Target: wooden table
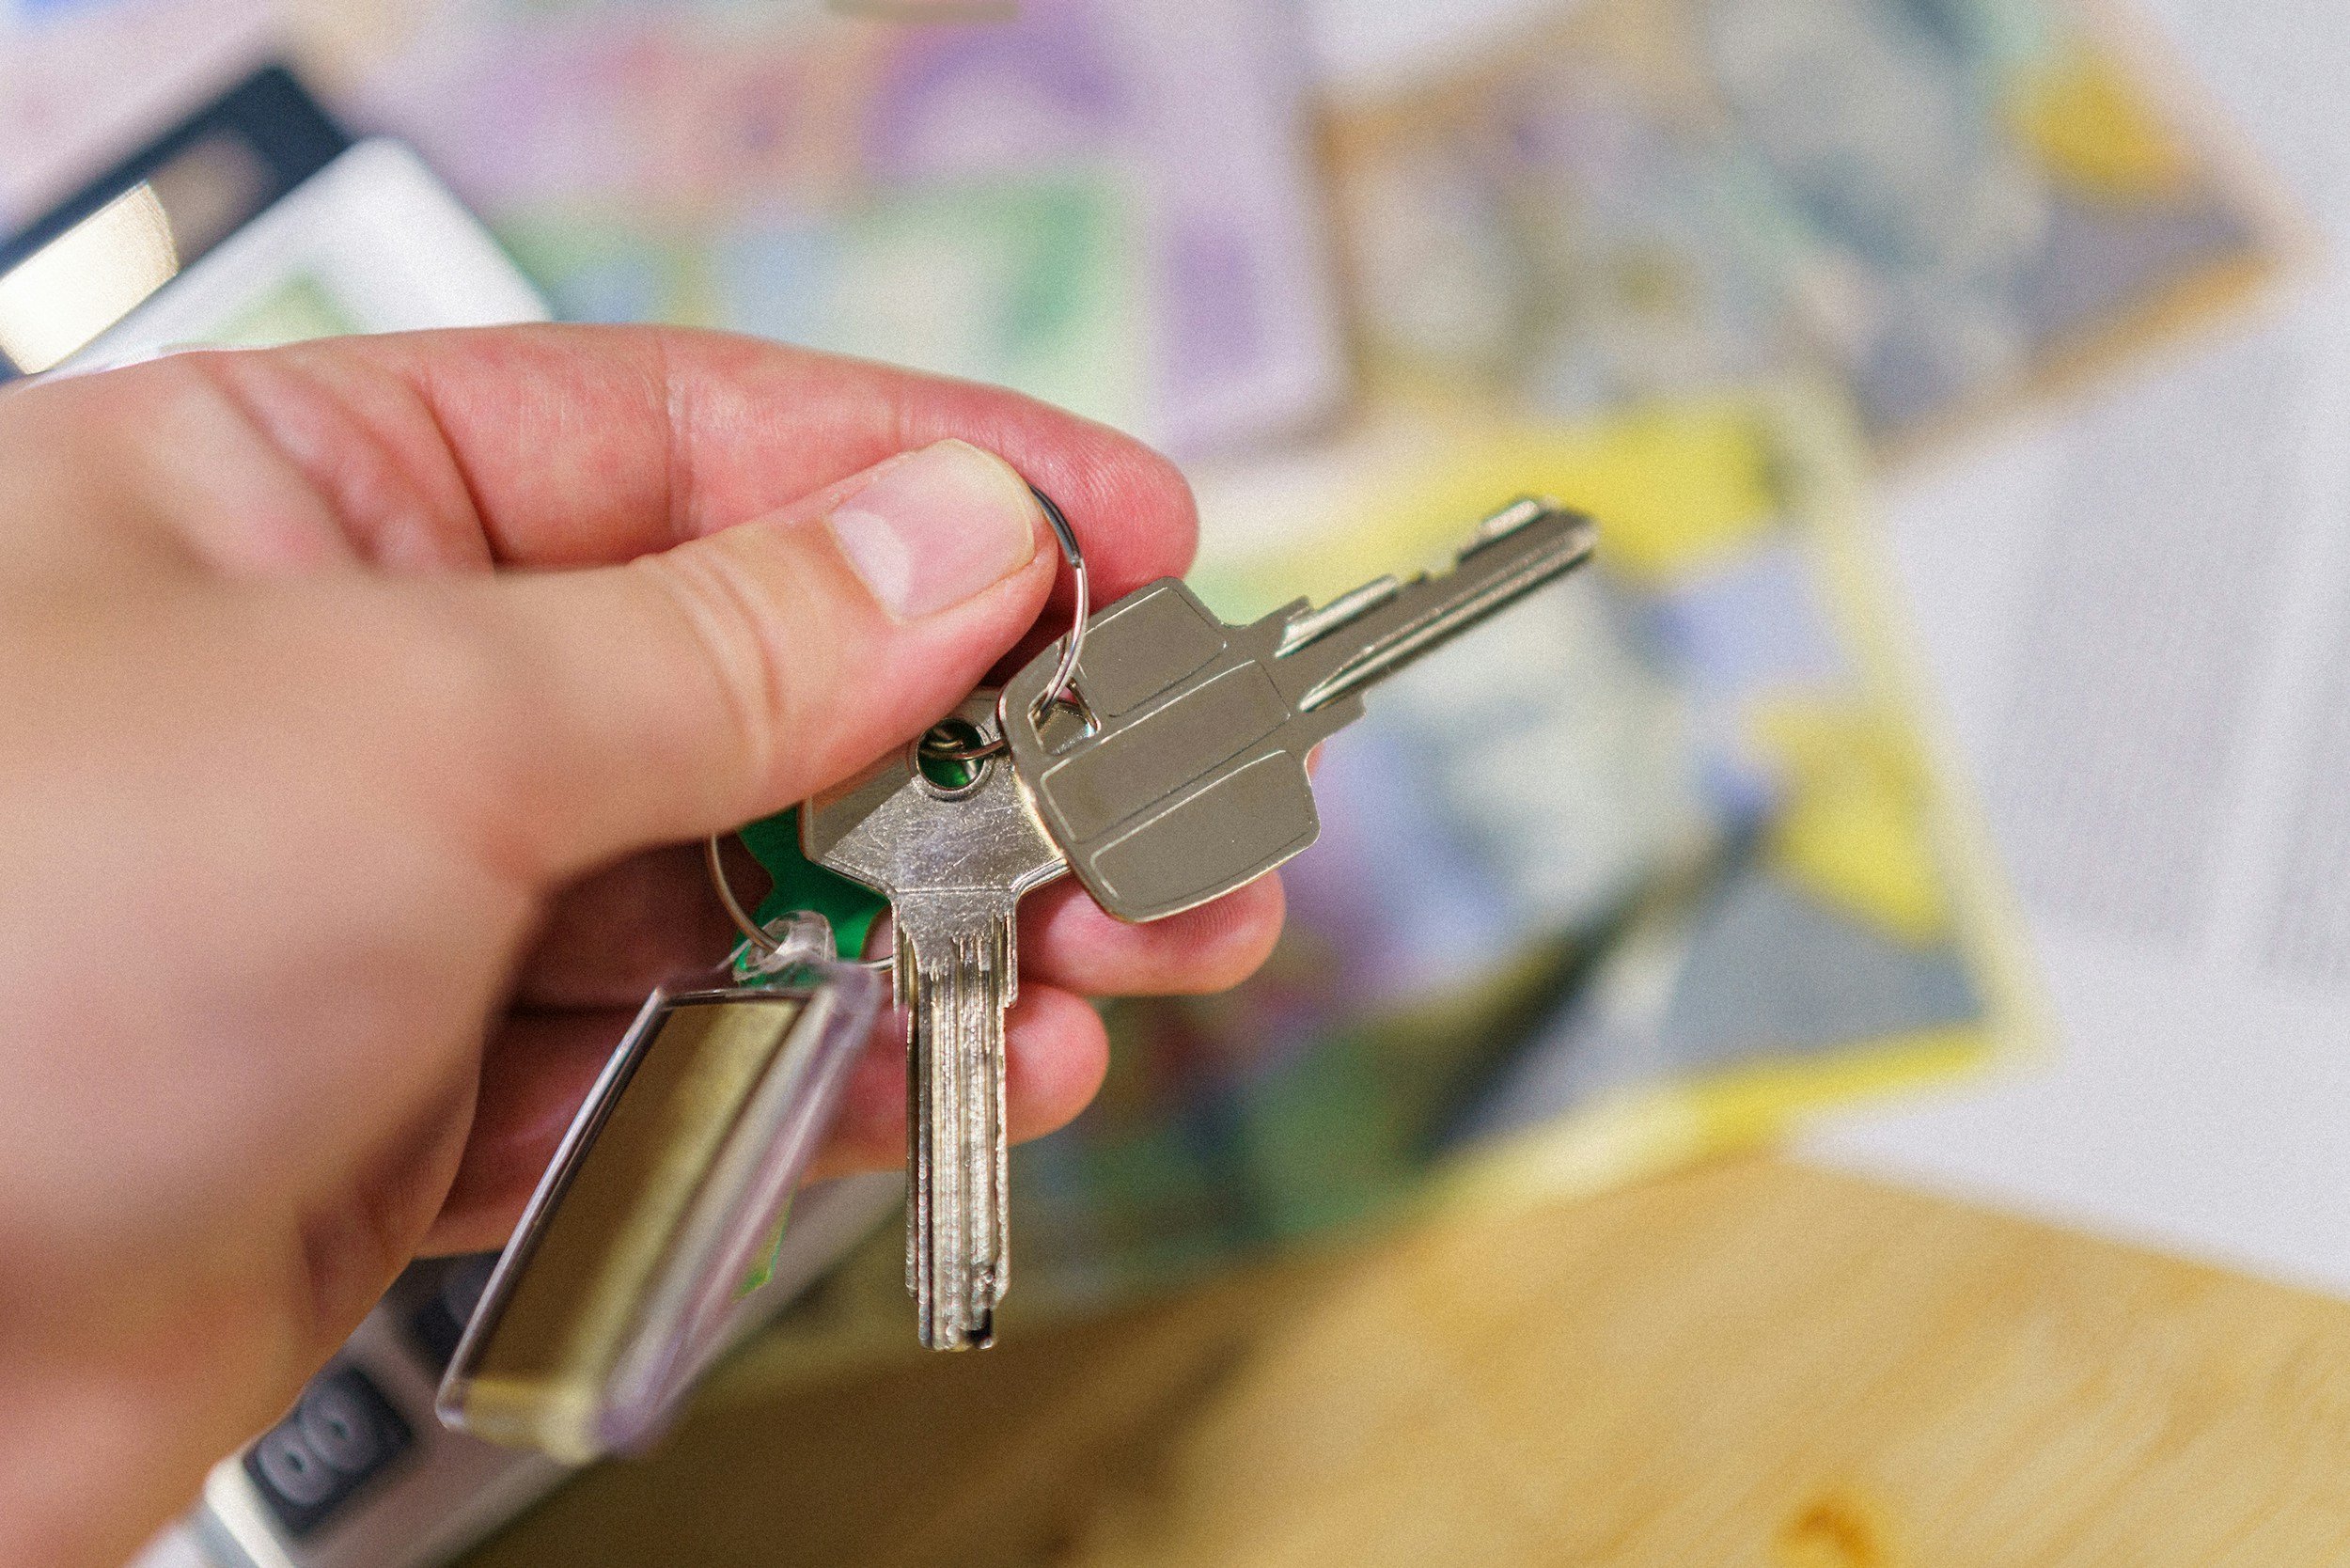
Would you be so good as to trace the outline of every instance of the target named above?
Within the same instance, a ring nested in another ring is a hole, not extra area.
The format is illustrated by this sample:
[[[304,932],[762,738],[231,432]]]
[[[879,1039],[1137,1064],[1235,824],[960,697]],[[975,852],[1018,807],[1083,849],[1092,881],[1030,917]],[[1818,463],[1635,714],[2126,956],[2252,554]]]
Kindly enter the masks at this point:
[[[738,1373],[653,1457],[592,1472],[472,1560],[483,1568],[557,1563],[1243,1565],[1755,1564],[1781,1568],[2028,1564],[2290,1564],[2350,1561],[2350,1306],[1954,1204],[1763,1157],[1719,1163],[1592,1200],[1469,1204],[1342,1252],[1282,1263],[1116,1318],[1023,1335],[979,1356],[919,1356],[789,1389]]]

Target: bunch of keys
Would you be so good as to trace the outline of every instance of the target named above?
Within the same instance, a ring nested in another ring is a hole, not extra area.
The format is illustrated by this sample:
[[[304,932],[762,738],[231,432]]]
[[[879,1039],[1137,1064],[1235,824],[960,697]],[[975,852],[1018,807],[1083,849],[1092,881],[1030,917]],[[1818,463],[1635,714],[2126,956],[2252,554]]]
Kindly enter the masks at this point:
[[[1588,559],[1596,538],[1590,520],[1539,499],[1521,499],[1484,518],[1444,574],[1374,580],[1316,610],[1302,599],[1246,626],[1226,625],[1175,578],[1156,581],[1089,615],[1084,557],[1064,517],[1039,493],[1078,587],[1073,627],[995,691],[975,691],[948,723],[797,812],[804,857],[887,901],[895,999],[910,1014],[907,1280],[923,1345],[947,1350],[987,1345],[1008,1278],[1004,1017],[1016,994],[1016,908],[1028,891],[1073,873],[1109,914],[1131,922],[1164,918],[1233,891],[1310,846],[1320,832],[1306,760],[1319,743],[1360,715],[1368,687]],[[791,981],[656,995],[583,1110],[501,1262],[443,1384],[443,1418],[486,1435],[585,1454],[642,1438],[682,1395],[709,1348],[689,1343],[698,1307],[737,1289],[761,1238],[771,1236],[811,1147],[759,1155],[796,1058],[803,1122],[829,1110],[851,1018],[861,1030],[878,1002],[878,975],[807,940],[823,920],[803,913],[791,949],[733,901],[713,848],[712,874],[747,940],[735,964]],[[697,1005],[751,1013],[787,1000],[797,1011],[745,1029],[765,1042],[764,1068],[728,1079],[632,1075],[626,1062],[657,1058]],[[647,1152],[618,1136],[624,1126],[651,1126]]]

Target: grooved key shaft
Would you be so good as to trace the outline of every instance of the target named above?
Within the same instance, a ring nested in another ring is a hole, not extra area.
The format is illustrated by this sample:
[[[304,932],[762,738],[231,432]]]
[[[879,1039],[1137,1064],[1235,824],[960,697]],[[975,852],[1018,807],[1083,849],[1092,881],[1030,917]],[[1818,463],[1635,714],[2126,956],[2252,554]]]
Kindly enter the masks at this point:
[[[925,776],[911,746],[836,794],[809,803],[802,817],[803,845],[810,857],[888,896],[894,913],[897,999],[910,1011],[908,1287],[917,1302],[921,1341],[934,1349],[986,1345],[1008,1275],[1006,1232],[1005,1011],[1016,996],[1016,910],[1021,896],[1067,870],[1058,848],[1026,807],[1007,757],[978,760],[965,783],[943,783]],[[958,714],[986,740],[995,734],[995,692],[983,689],[964,704]]]

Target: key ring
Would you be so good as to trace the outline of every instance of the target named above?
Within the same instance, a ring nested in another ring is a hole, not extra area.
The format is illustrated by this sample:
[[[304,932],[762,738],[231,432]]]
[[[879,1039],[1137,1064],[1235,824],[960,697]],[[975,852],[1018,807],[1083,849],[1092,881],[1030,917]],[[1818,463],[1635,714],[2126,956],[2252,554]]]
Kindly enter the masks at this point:
[[[722,863],[720,836],[713,835],[704,841],[705,867],[717,896],[744,938],[767,961],[784,952],[787,945],[760,925],[753,915],[743,906],[732,890]],[[822,915],[804,912],[790,917],[795,922],[807,922],[790,933],[794,942],[805,936],[813,941],[821,939],[823,958],[831,958],[831,929]],[[894,957],[851,960],[865,968],[882,971],[894,970]]]
[[[738,901],[728,879],[721,857],[721,839],[713,834],[706,839],[704,846],[705,864],[713,887],[726,910],[744,938],[765,956],[771,957],[781,951],[781,944],[760,927],[755,918]]]
[[[1073,529],[1058,504],[1031,483],[1029,489],[1042,509],[1073,572],[1074,583],[1072,630],[1066,639],[1054,674],[1035,701],[1029,717],[1040,722],[1053,706],[1069,698],[1073,686],[1073,676],[1083,649],[1090,609],[1088,568]],[[921,756],[939,760],[971,763],[1006,750],[1009,726],[999,699],[996,738],[969,744],[956,742],[943,725],[932,728],[919,744]]]
[[[1073,626],[1053,678],[1034,705],[1032,717],[1040,721],[1052,706],[1069,697],[1085,639],[1089,609],[1089,584],[1086,563],[1073,528],[1058,506],[1033,483],[1027,487],[1040,504],[1074,576]],[[743,936],[764,957],[773,958],[783,950],[783,944],[762,928],[734,895],[723,867],[720,836],[713,835],[704,843],[705,862],[711,881],[724,907]],[[998,698],[996,738],[975,745],[956,744],[941,726],[935,727],[918,743],[920,755],[942,760],[970,763],[1006,750],[1004,713]],[[893,968],[893,959],[856,960],[868,968]]]

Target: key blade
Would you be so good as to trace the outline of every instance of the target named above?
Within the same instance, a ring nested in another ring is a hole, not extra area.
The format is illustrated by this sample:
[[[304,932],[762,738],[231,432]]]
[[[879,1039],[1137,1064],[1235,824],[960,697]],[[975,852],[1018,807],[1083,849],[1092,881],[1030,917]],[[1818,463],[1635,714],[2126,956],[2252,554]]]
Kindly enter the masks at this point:
[[[1275,679],[1282,694],[1302,713],[1323,708],[1389,675],[1587,560],[1596,544],[1597,529],[1589,517],[1530,498],[1514,502],[1484,521],[1449,572],[1393,587],[1389,578],[1376,581],[1292,622],[1275,659]]]
[[[1067,870],[1058,845],[1032,812],[1007,757],[990,757],[962,784],[928,777],[909,749],[837,792],[807,803],[802,813],[802,840],[811,859],[888,896],[894,915],[897,994],[910,1014],[907,1284],[916,1302],[921,1342],[934,1349],[985,1346],[1008,1277],[1004,1013],[1017,992],[1016,913],[1022,894]],[[984,740],[992,735],[996,694],[982,688],[958,710]]]
[[[916,1302],[919,1340],[927,1349],[949,1350],[984,1347],[992,1342],[994,1315],[1009,1282],[1004,1013],[1016,994],[1016,900],[984,893],[911,895],[896,903],[898,964],[913,980],[908,1093],[909,1132],[907,1287]]]

